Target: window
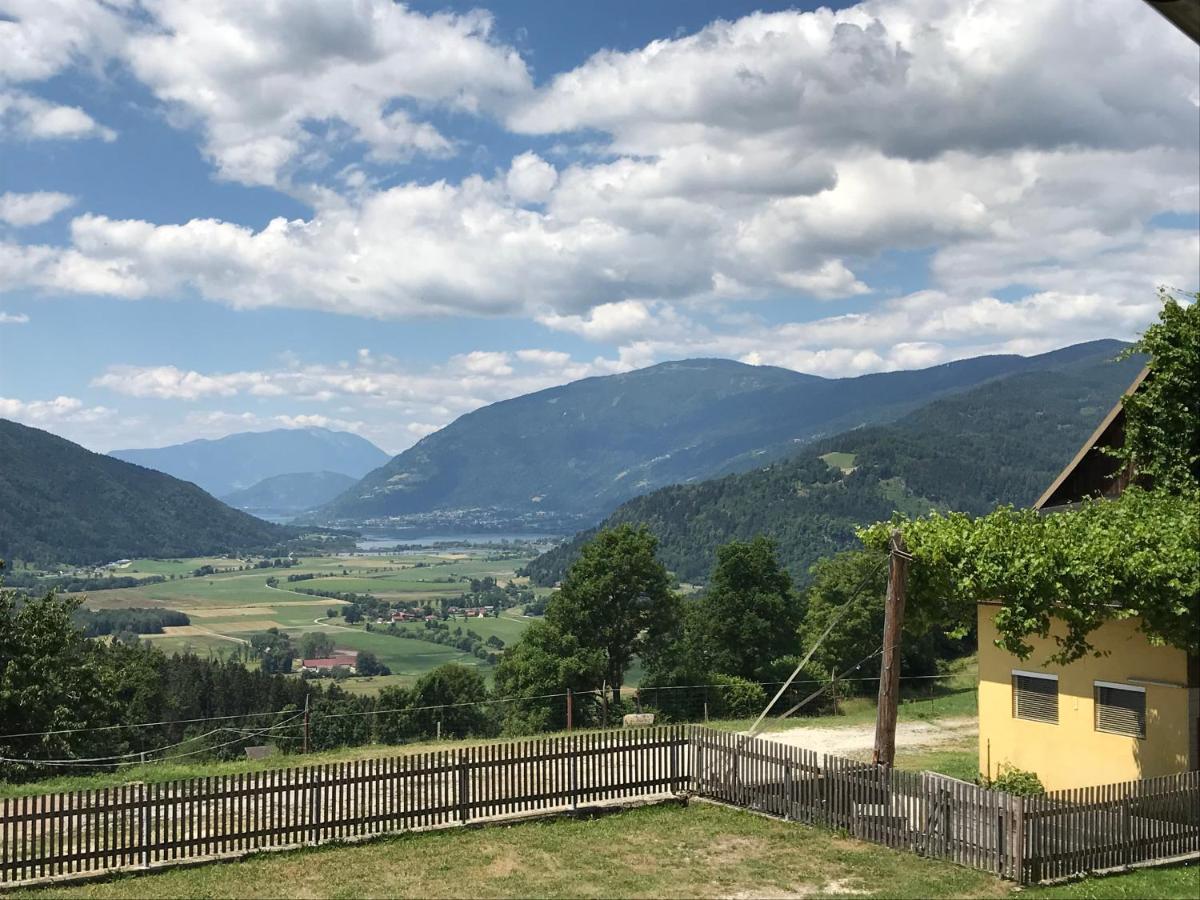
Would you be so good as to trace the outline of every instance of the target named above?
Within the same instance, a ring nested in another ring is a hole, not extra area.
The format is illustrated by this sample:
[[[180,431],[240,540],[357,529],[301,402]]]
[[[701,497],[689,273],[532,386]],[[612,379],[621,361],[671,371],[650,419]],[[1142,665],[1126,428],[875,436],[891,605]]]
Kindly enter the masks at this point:
[[[1145,702],[1145,688],[1097,681],[1095,685],[1095,728],[1099,731],[1144,738],[1146,725]]]
[[[1058,676],[1013,670],[1012,675],[1013,716],[1020,719],[1057,724],[1058,720]]]

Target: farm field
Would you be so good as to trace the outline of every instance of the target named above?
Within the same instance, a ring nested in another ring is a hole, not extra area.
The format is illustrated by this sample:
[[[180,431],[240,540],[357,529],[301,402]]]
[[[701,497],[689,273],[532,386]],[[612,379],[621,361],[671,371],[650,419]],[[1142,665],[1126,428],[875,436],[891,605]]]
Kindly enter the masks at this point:
[[[147,638],[166,653],[193,652],[203,657],[226,658],[255,633],[274,627],[288,633],[297,643],[306,632],[325,631],[335,638],[338,647],[373,652],[394,674],[388,679],[377,678],[344,684],[355,693],[373,693],[386,684],[407,685],[437,666],[452,662],[483,668],[490,679],[491,668],[469,653],[423,640],[399,638],[342,625],[339,619],[325,620],[328,609],[345,605],[341,600],[302,593],[301,589],[370,594],[384,599],[420,602],[458,597],[470,587],[470,579],[489,576],[505,584],[526,559],[490,559],[485,552],[403,556],[349,555],[304,558],[297,567],[235,570],[243,561],[215,558],[168,560],[134,560],[117,574],[175,576],[173,580],[131,588],[94,591],[86,595],[85,605],[94,609],[166,607],[187,613],[193,625]],[[495,634],[507,643],[514,642],[530,621],[513,612],[501,618],[454,620],[450,627],[465,625],[485,638]],[[191,573],[204,565],[233,569],[195,578]],[[288,583],[288,575],[315,574],[315,578]],[[273,576],[279,583],[273,587],[266,583]]]
[[[1012,884],[979,872],[842,837],[834,833],[706,803],[651,806],[593,818],[543,820],[513,825],[403,835],[364,844],[264,855],[242,861],[117,878],[112,881],[18,893],[24,897],[139,898],[192,897],[531,897],[779,897],[842,896],[917,898],[1018,896]],[[1195,897],[1196,873],[1195,867],[1147,871],[1023,891],[1019,897]],[[597,866],[597,847],[604,847],[604,864]]]

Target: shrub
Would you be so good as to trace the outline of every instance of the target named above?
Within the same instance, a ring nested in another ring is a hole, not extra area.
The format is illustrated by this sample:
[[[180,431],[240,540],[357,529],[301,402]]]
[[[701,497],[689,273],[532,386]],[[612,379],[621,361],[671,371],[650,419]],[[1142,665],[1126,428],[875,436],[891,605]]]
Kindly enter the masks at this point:
[[[751,718],[760,714],[768,701],[764,689],[758,684],[736,676],[724,675],[714,675],[711,682],[717,686],[712,691],[715,701],[710,707],[710,712],[714,717],[735,718]]]
[[[1045,789],[1036,773],[1020,769],[1010,764],[1001,764],[998,769],[997,777],[988,785],[993,789],[1002,791],[1019,796],[1037,796],[1045,793]]]

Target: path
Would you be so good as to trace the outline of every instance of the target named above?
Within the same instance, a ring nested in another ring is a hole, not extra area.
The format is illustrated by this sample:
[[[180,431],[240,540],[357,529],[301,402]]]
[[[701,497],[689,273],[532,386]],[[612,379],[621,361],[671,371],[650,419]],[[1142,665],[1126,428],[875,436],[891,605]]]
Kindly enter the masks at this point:
[[[759,737],[824,753],[839,755],[852,755],[873,750],[875,729],[874,722],[855,725],[799,727],[781,731],[762,733]],[[960,744],[976,739],[978,735],[978,719],[971,717],[952,717],[930,721],[904,721],[897,724],[896,745],[898,749],[929,749]]]

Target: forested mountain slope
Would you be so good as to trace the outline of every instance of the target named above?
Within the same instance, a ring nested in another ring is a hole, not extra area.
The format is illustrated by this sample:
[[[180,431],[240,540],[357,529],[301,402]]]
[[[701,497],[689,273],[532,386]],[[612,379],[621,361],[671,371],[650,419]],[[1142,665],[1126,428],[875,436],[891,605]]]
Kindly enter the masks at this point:
[[[752,469],[789,454],[801,443],[859,426],[891,421],[938,397],[964,390],[998,376],[1072,363],[1082,358],[1116,354],[1120,344],[1109,341],[1075,346],[1037,357],[995,356],[970,359],[923,370],[875,374],[855,378],[827,379],[778,368],[750,366],[728,360],[702,359],[671,362],[620,375],[591,378],[484,407],[462,417],[393,459],[316,514],[319,521],[352,522],[446,511],[484,510],[514,524],[577,527],[595,522],[625,500],[662,486]]]
[[[1141,361],[1111,362],[1111,351],[1048,370],[1016,374],[932,403],[889,425],[866,427],[817,441],[795,456],[760,470],[688,485],[668,487],[629,501],[617,509],[603,524],[647,523],[660,539],[660,558],[685,581],[701,581],[708,575],[718,545],[764,533],[777,539],[784,564],[801,580],[814,561],[855,543],[854,527],[889,517],[895,509],[916,513],[935,507],[978,514],[1004,503],[1027,505],[1049,484],[1136,375]],[[538,584],[555,583],[593,529],[534,560],[526,569]]]
[[[217,497],[251,487],[266,478],[292,473],[329,471],[357,479],[388,461],[388,455],[369,441],[355,434],[314,427],[238,433],[218,439],[200,439],[159,448],[113,450],[109,456],[157,470],[196,484]]]
[[[0,557],[48,563],[100,563],[120,558],[192,556],[277,546],[293,532],[230,508],[195,486],[167,475],[91,451],[44,431],[0,418]]]
[[[221,499],[230,506],[253,513],[280,515],[295,514],[328,502],[355,484],[355,478],[336,472],[323,471],[290,473],[269,477],[248,488],[225,495]]]

